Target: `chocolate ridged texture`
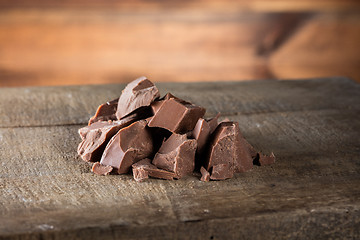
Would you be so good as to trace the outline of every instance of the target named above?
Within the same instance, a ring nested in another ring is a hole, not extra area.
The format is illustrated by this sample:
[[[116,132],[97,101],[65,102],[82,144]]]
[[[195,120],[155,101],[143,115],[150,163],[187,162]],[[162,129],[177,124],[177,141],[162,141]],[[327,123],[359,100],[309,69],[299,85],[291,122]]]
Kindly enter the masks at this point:
[[[108,165],[113,167],[116,169],[117,173],[121,174],[129,172],[131,165],[142,159],[149,157],[153,151],[153,144],[151,134],[149,130],[146,125],[146,120],[141,120],[134,123],[127,127],[123,128],[115,135],[112,138],[107,145],[103,153],[100,163],[104,165]]]
[[[151,103],[158,98],[159,98],[160,94],[156,86],[149,80],[145,77],[141,77],[129,83],[122,92],[122,93],[119,99],[116,113],[116,117],[120,119],[130,114],[135,110],[142,107],[150,106]]]
[[[90,125],[96,122],[100,121],[117,120],[116,113],[117,108],[118,104],[119,98],[113,100],[100,105],[97,110],[94,116],[89,119],[88,125]]]
[[[186,175],[190,174],[194,171],[195,163],[195,153],[197,144],[195,139],[187,139],[186,133],[182,135],[178,134],[172,134],[162,145],[159,150],[156,154],[154,158],[152,163],[159,168],[169,171],[174,172],[178,179]]]

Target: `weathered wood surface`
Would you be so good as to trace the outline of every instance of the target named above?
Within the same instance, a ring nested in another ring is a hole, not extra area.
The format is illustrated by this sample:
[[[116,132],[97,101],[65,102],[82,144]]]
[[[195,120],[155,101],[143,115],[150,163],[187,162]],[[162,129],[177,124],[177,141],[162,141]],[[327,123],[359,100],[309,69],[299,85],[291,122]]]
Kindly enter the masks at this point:
[[[237,175],[231,180],[203,183],[195,175],[176,181],[152,180],[137,184],[130,175],[99,177],[90,172],[90,165],[80,160],[76,153],[76,147],[80,140],[76,132],[95,110],[97,105],[118,95],[124,85],[78,86],[64,87],[2,88],[0,92],[0,238],[19,239],[137,239],[141,238],[190,239],[271,239],[294,238],[306,239],[339,238],[355,239],[360,237],[360,85],[344,78],[287,81],[263,81],[236,83],[159,83],[163,95],[168,91],[202,105],[208,109],[210,115],[220,112],[226,117],[239,122],[244,136],[258,149],[266,153],[274,151],[278,160],[273,166],[255,167],[252,171]]]

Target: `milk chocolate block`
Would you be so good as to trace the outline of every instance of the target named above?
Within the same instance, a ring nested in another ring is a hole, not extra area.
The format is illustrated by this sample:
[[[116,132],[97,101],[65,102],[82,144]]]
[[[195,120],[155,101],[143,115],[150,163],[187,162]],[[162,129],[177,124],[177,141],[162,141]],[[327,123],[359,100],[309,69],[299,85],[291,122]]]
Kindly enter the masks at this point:
[[[249,152],[247,145],[245,145],[244,139],[241,135],[238,123],[236,122],[222,122],[215,130],[210,143],[209,152],[204,166],[206,170],[210,172],[214,179],[225,179],[231,177],[233,172],[243,172],[252,169],[252,159]]]
[[[137,119],[134,117],[129,117],[122,120],[116,121],[97,122],[92,124],[89,126],[79,129],[79,133],[83,140],[78,147],[78,153],[84,161],[89,161],[93,162],[100,161],[102,153],[112,136],[114,136],[120,129],[129,125]]]
[[[149,80],[145,77],[140,77],[127,85],[123,91],[119,99],[116,114],[116,118],[120,119],[126,116],[131,113],[135,110],[142,107],[149,106],[156,99],[160,96],[159,92],[156,86]]]
[[[158,109],[154,114],[154,115],[150,120],[148,124],[149,127],[158,127],[166,129],[174,133],[185,133],[189,131],[192,131],[196,124],[199,118],[201,118],[205,113],[205,109],[201,107],[185,102],[178,100],[175,98],[171,98],[164,101]]]
[[[181,135],[179,134],[172,134],[162,145],[159,150],[156,154],[154,158],[152,163],[157,167],[165,170],[170,171],[175,173],[178,179],[188,174],[190,174],[194,171],[195,163],[195,153],[197,144],[195,139],[187,139],[186,134]]]
[[[97,110],[94,116],[89,119],[88,125],[91,125],[92,123],[100,121],[117,120],[115,113],[116,113],[118,102],[119,98],[113,100],[100,105]]]
[[[139,182],[151,177],[163,179],[172,180],[176,177],[175,173],[160,169],[155,166],[156,165],[151,164],[151,160],[147,158],[146,158],[132,165],[133,176],[135,180]]]
[[[103,165],[98,162],[95,162],[92,167],[91,171],[98,175],[109,175],[110,173],[113,169],[113,167],[109,166],[107,166]]]
[[[118,133],[111,138],[105,149],[100,162],[101,164],[111,166],[116,169],[117,173],[121,174],[129,172],[131,165],[142,159],[149,157],[153,151],[153,144],[150,132],[146,125],[146,120],[140,120],[118,131]]]

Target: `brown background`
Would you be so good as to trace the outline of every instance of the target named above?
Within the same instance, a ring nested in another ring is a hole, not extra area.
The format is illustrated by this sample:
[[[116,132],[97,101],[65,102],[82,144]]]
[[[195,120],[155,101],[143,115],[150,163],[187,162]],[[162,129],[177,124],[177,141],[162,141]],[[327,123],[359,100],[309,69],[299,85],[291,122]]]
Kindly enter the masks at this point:
[[[147,76],[154,81],[204,81],[300,78],[344,75],[360,82],[360,2],[356,0],[307,0],[299,1],[283,0],[223,1],[219,0],[175,1],[129,1],[97,1],[93,0],[57,1],[10,1],[0,1],[0,86],[59,85],[127,82],[141,75]]]

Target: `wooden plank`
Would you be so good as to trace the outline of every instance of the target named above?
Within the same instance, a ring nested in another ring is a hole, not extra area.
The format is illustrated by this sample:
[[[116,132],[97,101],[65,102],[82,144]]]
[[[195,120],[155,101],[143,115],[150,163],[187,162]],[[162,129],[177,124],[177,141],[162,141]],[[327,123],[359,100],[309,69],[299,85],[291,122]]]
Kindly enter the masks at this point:
[[[140,75],[146,75],[157,81],[215,81],[219,79],[236,80],[240,79],[269,78],[266,73],[262,57],[254,55],[258,34],[268,27],[273,17],[265,14],[242,14],[223,12],[218,13],[188,10],[184,12],[170,11],[127,12],[111,10],[97,11],[74,10],[70,11],[53,9],[43,10],[21,10],[1,10],[0,15],[0,86],[53,85],[64,85],[125,82]]]
[[[136,183],[129,175],[100,177],[91,173],[89,164],[82,161],[76,154],[76,147],[80,140],[77,134],[78,125],[63,125],[59,122],[45,124],[34,117],[33,123],[40,125],[13,128],[3,125],[0,130],[0,238],[13,239],[48,239],[65,238],[92,239],[187,238],[191,235],[193,239],[213,238],[229,239],[249,238],[255,239],[274,238],[333,238],[337,237],[360,238],[360,178],[360,155],[359,84],[343,78],[291,81],[269,81],[229,83],[222,87],[221,83],[161,84],[161,91],[176,89],[181,96],[192,96],[188,91],[202,91],[202,98],[219,98],[225,102],[214,107],[227,111],[229,118],[239,122],[244,136],[258,149],[266,153],[275,152],[278,161],[273,165],[265,167],[256,167],[250,172],[239,174],[227,181],[201,183],[196,175],[177,181],[168,181],[152,179],[143,183]],[[67,102],[69,92],[77,96],[72,104],[74,113],[78,110],[84,117],[87,113],[83,110],[85,93],[93,90],[107,93],[98,97],[108,97],[123,86],[106,85],[100,86],[30,88],[29,96],[24,98],[28,100],[31,94],[34,107],[39,100],[53,99],[47,109],[61,109],[61,102]],[[26,88],[12,89],[6,99],[16,99],[24,95]],[[18,108],[11,113],[18,114],[38,110],[29,108]],[[231,101],[247,101],[252,104],[232,105]],[[44,115],[49,111],[39,107],[39,113]],[[229,98],[224,97],[223,92],[230,94]]]
[[[357,46],[360,41],[360,15],[355,12],[350,13],[334,14],[320,14],[310,19],[276,51],[269,57],[269,71],[279,78],[294,78],[321,77],[335,75],[347,76],[360,81],[360,73],[359,69],[360,63],[360,52]]]
[[[4,236],[24,236],[40,235],[46,238],[57,236],[86,237],[78,232],[93,232],[99,238],[104,231],[108,238],[127,238],[137,230],[137,236],[146,229],[151,237],[165,232],[164,236],[171,237],[178,233],[178,225],[185,230],[189,228],[189,223],[196,224],[190,228],[196,236],[203,236],[214,233],[224,237],[235,237],[239,234],[249,234],[251,229],[261,230],[256,227],[246,230],[225,232],[215,230],[226,225],[237,226],[238,222],[246,224],[248,218],[257,225],[262,224],[283,231],[284,237],[288,234],[294,234],[298,224],[288,224],[299,220],[305,227],[297,233],[301,236],[315,236],[320,232],[308,224],[322,220],[325,225],[333,227],[340,222],[333,220],[327,221],[326,217],[334,217],[348,212],[349,217],[353,222],[344,220],[345,230],[353,229],[360,221],[358,197],[360,197],[359,180],[360,169],[358,164],[360,144],[356,138],[359,133],[360,121],[353,121],[360,112],[349,112],[320,110],[308,113],[296,112],[284,114],[270,113],[232,117],[240,122],[245,136],[251,141],[255,141],[256,147],[266,152],[275,151],[278,160],[275,165],[267,167],[257,167],[250,172],[239,174],[233,179],[226,181],[206,183],[200,182],[196,176],[177,181],[150,180],[144,183],[137,183],[128,176],[117,176],[99,177],[90,173],[89,165],[75,157],[76,146],[79,141],[77,137],[77,126],[70,126],[0,129],[3,146],[8,151],[1,151],[0,159],[8,159],[2,162],[0,175],[1,182],[0,233]],[[335,232],[328,231],[329,235],[344,233],[341,228],[334,228]],[[202,226],[202,232],[196,233],[194,226]],[[349,236],[358,236],[360,232],[349,232]],[[255,232],[255,236],[265,236],[260,232]],[[278,224],[269,224],[279,218]],[[20,146],[12,150],[10,146]],[[31,142],[32,146],[24,144]],[[224,223],[218,219],[225,219]]]
[[[162,95],[169,92],[207,108],[207,116],[212,116],[219,112],[225,116],[241,114],[250,114],[268,112],[279,112],[326,109],[360,109],[359,105],[354,103],[360,100],[360,86],[351,80],[334,77],[334,78],[294,81],[290,82],[284,81],[270,81],[264,80],[239,84],[235,82],[189,83],[185,84],[179,83],[157,83]],[[125,85],[77,86],[53,87],[9,88],[0,88],[0,127],[39,126],[81,124],[86,124],[90,116],[94,114],[98,105],[119,96]],[[299,96],[295,99],[291,96]],[[38,110],[33,111],[34,107]]]
[[[160,0],[152,1],[136,0],[138,1],[117,1],[109,0],[100,2],[95,0],[86,1],[84,0],[69,1],[71,0],[59,1],[48,1],[44,0],[30,1],[22,0],[14,2],[9,0],[4,0],[0,2],[0,8],[40,8],[44,9],[49,8],[78,8],[87,9],[100,8],[131,9],[143,10],[164,9],[172,9],[176,8],[187,9],[199,9],[208,11],[212,10],[221,11],[252,11],[269,12],[292,11],[298,12],[301,11],[342,11],[359,9],[359,2],[355,0],[317,0],[319,1],[304,0],[295,2],[290,0],[255,0],[251,1],[243,0],[225,0],[221,1],[217,0],[200,0],[183,2],[185,1],[167,1],[165,2]]]

